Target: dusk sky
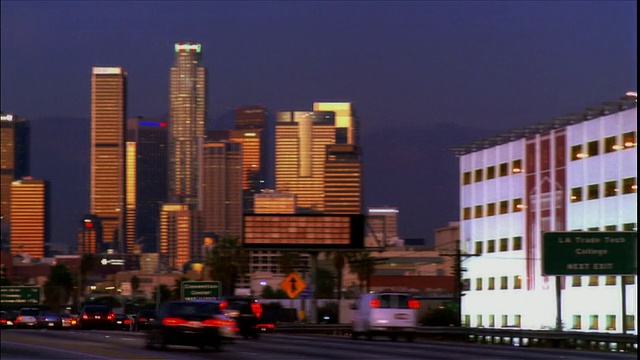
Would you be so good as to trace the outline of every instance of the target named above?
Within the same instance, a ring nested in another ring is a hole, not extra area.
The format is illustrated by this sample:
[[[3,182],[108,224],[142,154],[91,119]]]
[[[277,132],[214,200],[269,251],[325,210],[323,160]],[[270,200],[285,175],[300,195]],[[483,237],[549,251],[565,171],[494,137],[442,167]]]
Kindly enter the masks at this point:
[[[222,121],[233,107],[263,103],[273,114],[279,110],[311,110],[314,101],[352,101],[360,118],[365,167],[365,206],[398,206],[401,237],[432,239],[434,229],[458,219],[458,162],[449,148],[613,100],[637,89],[637,1],[428,1],[258,2],[186,1],[175,2],[1,1],[1,110],[33,120],[32,175],[53,182],[53,242],[74,243],[75,225],[88,210],[90,83],[91,66],[123,66],[128,73],[128,116],[160,117],[168,112],[168,82],[175,41],[197,41],[203,44],[203,64],[208,70],[208,128],[223,129],[232,125]]]

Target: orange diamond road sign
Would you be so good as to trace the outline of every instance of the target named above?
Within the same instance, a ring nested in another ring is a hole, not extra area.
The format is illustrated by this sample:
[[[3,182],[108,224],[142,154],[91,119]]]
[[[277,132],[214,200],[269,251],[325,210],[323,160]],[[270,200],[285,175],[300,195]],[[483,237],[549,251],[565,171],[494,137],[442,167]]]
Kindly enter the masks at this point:
[[[284,290],[291,299],[296,298],[306,287],[306,285],[300,276],[296,273],[292,271],[280,284],[281,288]]]

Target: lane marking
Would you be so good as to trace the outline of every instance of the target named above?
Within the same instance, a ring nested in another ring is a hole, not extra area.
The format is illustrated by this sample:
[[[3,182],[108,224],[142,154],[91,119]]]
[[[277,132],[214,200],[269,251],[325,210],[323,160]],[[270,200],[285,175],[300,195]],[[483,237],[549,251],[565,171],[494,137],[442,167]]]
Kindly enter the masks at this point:
[[[110,360],[112,359],[108,357],[104,357],[92,354],[87,353],[83,353],[67,350],[57,348],[53,347],[42,346],[38,345],[21,343],[22,342],[16,342],[3,340],[3,343],[6,343],[14,345],[19,345],[38,348],[51,351],[51,350],[55,351],[77,355],[79,355],[83,357],[89,357],[97,359]]]

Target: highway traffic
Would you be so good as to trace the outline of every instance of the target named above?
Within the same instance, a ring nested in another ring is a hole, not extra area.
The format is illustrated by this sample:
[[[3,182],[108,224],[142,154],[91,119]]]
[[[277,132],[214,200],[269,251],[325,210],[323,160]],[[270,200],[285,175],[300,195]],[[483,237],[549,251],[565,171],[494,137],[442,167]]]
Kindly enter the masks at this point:
[[[9,329],[2,329],[0,357],[4,360],[70,359],[173,359],[177,360],[194,359],[254,360],[259,359],[285,360],[366,359],[376,360],[457,359],[512,359],[535,360],[561,359],[566,360],[603,359],[637,359],[637,354],[530,348],[520,347],[427,341],[418,339],[414,342],[393,341],[385,337],[375,337],[371,340],[355,340],[346,336],[318,335],[304,335],[273,333],[265,333],[258,339],[238,339],[224,345],[221,352],[210,350],[203,351],[195,347],[169,346],[164,350],[147,348],[145,332],[90,330]]]

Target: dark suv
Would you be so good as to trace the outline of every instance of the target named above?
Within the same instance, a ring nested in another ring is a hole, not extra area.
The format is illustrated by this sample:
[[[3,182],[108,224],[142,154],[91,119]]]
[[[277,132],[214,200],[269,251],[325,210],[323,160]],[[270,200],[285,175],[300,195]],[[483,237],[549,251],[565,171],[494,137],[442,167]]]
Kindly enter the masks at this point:
[[[259,319],[262,313],[262,307],[256,298],[249,296],[236,296],[227,298],[221,306],[223,309],[226,315],[236,320],[240,335],[246,339],[251,338],[258,339],[260,331],[258,327]]]
[[[115,322],[115,315],[112,311],[111,307],[104,305],[87,305],[82,309],[79,320],[80,328],[85,329],[97,328],[102,329],[113,329]]]

